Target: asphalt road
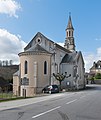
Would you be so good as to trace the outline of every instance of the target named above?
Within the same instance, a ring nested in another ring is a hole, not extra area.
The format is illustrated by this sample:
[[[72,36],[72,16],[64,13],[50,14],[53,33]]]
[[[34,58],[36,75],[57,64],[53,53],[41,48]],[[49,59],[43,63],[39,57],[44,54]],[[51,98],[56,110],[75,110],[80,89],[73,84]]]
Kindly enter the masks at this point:
[[[35,98],[27,100],[20,101],[16,101],[16,106],[13,106],[13,102],[8,102],[9,105],[12,106],[7,108],[6,105],[5,106],[0,104],[2,107],[6,107],[5,109],[1,109],[0,112],[0,120],[101,120],[101,86],[97,85],[90,85],[86,90],[82,90],[77,92],[69,92],[54,94],[42,97]],[[27,104],[22,104],[25,103]],[[4,103],[6,104],[8,103]]]

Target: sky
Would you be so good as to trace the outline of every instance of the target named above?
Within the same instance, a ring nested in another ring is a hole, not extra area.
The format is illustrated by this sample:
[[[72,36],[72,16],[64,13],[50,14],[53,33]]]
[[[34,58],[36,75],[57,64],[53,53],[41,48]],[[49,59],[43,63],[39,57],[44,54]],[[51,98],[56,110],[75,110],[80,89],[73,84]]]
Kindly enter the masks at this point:
[[[71,12],[72,23],[74,28],[74,35],[76,47],[76,50],[82,52],[85,64],[85,68],[86,72],[89,72],[89,70],[92,66],[94,61],[96,62],[101,59],[101,0],[0,0],[0,60],[13,60],[14,64],[19,64],[19,60],[18,53],[19,53],[24,50],[23,49],[31,40],[35,35],[38,32],[40,32],[51,40],[62,45],[64,44],[66,36],[66,32],[65,30],[68,24],[69,12]]]

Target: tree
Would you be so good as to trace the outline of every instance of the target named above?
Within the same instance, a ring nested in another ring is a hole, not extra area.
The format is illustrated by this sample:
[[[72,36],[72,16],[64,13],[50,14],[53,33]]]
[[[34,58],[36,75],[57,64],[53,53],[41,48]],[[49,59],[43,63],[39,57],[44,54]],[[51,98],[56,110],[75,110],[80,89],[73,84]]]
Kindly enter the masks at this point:
[[[9,63],[9,65],[12,65],[13,64],[13,60],[10,60]]]
[[[9,84],[8,81],[4,79],[4,78],[0,76],[0,86],[4,92],[5,89],[6,91]]]
[[[53,73],[53,75],[56,79],[57,80],[59,81],[60,87],[60,91],[61,89],[61,82],[66,78],[70,77],[71,75],[70,73],[67,77],[66,72],[64,76],[62,72],[62,74],[58,73],[57,74]]]
[[[3,62],[3,66],[5,66],[5,61],[3,59],[2,64]]]
[[[0,66],[2,66],[2,61],[0,59]]]
[[[101,73],[97,73],[95,76],[95,79],[101,79]]]
[[[8,66],[8,60],[5,61],[5,66]]]

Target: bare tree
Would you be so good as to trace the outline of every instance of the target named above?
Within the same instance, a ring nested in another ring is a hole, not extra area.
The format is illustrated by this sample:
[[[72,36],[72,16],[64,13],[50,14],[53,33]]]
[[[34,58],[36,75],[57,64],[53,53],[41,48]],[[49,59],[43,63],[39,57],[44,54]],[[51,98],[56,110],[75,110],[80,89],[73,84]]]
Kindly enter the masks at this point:
[[[6,60],[5,63],[6,66],[8,66],[8,60]]]
[[[3,59],[2,64],[3,62],[3,66],[5,66],[5,61]]]
[[[57,80],[59,81],[60,87],[60,91],[61,89],[61,82],[66,78],[70,77],[71,75],[70,73],[67,77],[67,73],[66,72],[64,76],[62,72],[62,74],[58,73],[57,74],[53,73],[53,75],[56,79]]]
[[[0,59],[0,66],[2,66],[2,61]]]
[[[13,60],[10,60],[9,63],[11,65],[13,65]]]

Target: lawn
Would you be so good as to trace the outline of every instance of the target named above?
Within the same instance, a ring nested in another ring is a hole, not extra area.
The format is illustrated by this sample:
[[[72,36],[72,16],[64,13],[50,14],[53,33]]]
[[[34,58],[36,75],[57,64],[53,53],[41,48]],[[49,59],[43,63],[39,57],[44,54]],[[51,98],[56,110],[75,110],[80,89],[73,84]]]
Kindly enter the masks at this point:
[[[16,99],[20,99],[16,96],[14,96],[12,92],[8,92],[10,93],[0,93],[0,102],[4,101],[15,100]]]
[[[21,97],[13,95],[13,93],[11,92],[7,93],[0,93],[0,102],[2,102],[14,100],[25,99],[25,97]],[[26,99],[29,98],[33,98],[31,97],[26,97]]]
[[[11,93],[2,93],[4,92],[0,93],[0,99],[4,99],[2,98],[7,99],[5,98],[10,98],[14,97],[13,93],[9,92]]]

